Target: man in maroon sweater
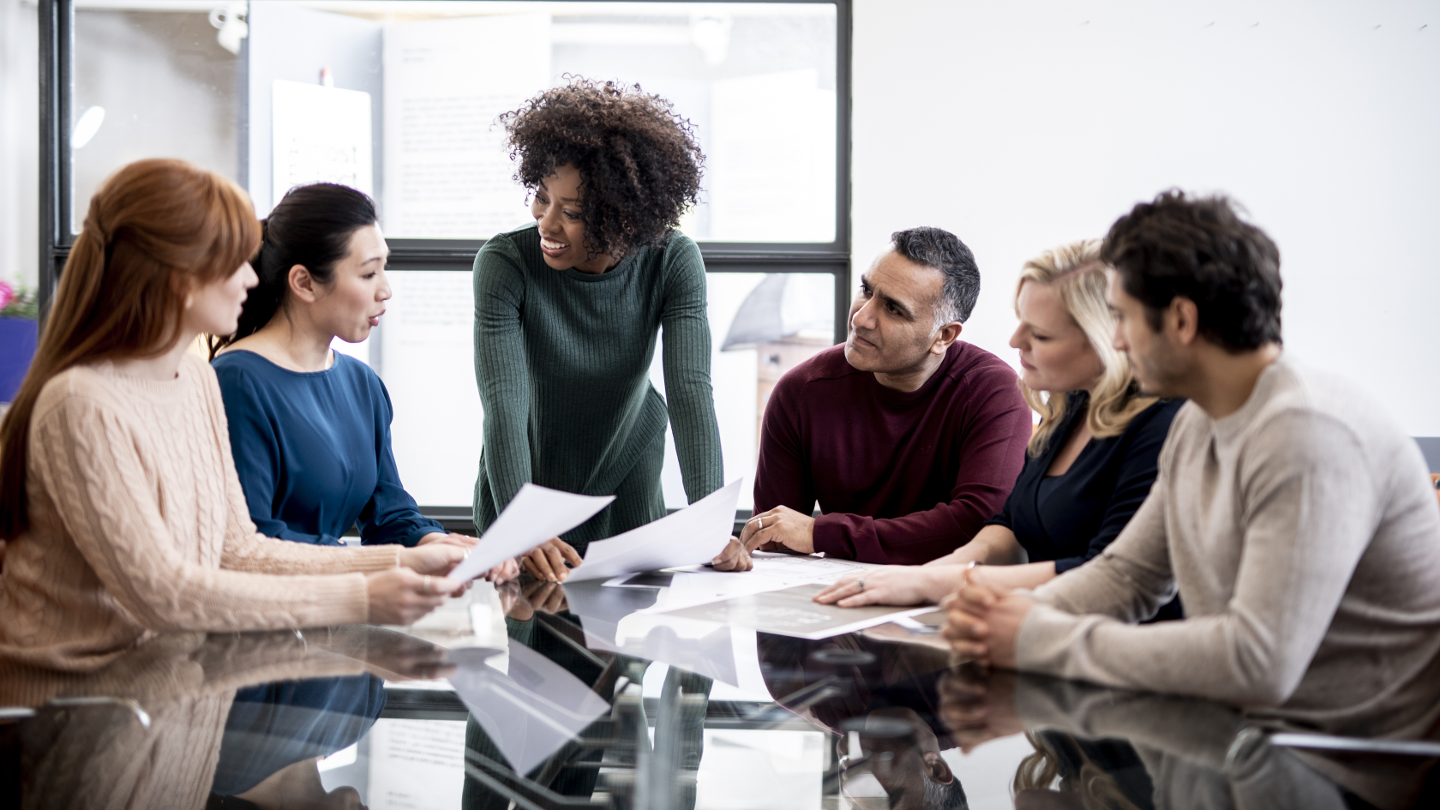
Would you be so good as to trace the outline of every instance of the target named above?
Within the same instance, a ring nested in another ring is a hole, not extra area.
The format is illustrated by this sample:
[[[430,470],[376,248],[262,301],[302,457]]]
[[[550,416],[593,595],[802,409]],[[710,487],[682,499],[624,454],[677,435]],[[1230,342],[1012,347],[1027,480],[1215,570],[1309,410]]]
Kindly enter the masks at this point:
[[[957,339],[978,295],[981,278],[970,250],[954,235],[936,228],[916,228],[892,234],[892,246],[862,275],[860,293],[850,308],[847,342],[822,352],[788,372],[775,387],[765,411],[754,491],[755,514],[740,537],[748,549],[786,549],[884,564],[922,564],[964,545],[1002,507],[1023,465],[1032,420],[1012,369],[996,356]],[[810,517],[817,500],[822,516]]]

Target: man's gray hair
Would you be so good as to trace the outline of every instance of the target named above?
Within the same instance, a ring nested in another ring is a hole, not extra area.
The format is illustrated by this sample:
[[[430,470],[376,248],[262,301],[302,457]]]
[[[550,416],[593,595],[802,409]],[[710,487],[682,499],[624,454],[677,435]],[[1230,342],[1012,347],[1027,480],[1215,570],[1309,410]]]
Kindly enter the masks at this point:
[[[958,777],[952,777],[951,783],[945,784],[936,782],[927,771],[923,776],[925,788],[922,807],[926,810],[969,810],[968,800]]]
[[[912,262],[933,268],[941,272],[944,277],[942,294],[935,307],[935,331],[951,322],[964,322],[969,319],[980,290],[980,274],[971,250],[955,235],[942,229],[930,227],[918,227],[895,232],[891,236],[892,244],[897,253]]]

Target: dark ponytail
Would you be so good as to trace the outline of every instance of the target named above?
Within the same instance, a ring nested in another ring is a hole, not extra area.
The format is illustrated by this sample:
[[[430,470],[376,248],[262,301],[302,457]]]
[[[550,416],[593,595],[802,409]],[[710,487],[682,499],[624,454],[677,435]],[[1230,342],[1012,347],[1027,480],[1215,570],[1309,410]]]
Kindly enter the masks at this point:
[[[348,255],[350,238],[358,229],[378,223],[375,203],[364,193],[346,186],[329,183],[319,183],[292,188],[262,223],[263,235],[260,248],[251,263],[259,278],[259,284],[248,293],[235,335],[210,338],[210,350],[212,359],[222,348],[261,329],[283,310],[289,287],[289,270],[296,265],[304,266],[317,284],[324,286],[332,283],[335,265]]]

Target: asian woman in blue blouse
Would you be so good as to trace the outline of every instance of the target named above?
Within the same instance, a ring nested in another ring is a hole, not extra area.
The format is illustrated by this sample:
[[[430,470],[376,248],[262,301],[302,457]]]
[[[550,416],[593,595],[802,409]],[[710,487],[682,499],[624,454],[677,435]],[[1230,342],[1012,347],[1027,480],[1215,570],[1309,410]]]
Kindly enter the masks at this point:
[[[814,599],[847,607],[871,604],[906,605],[940,601],[959,585],[964,571],[974,581],[1005,588],[1034,588],[1098,555],[1116,537],[1147,496],[1156,475],[1158,455],[1181,401],[1140,397],[1126,357],[1112,347],[1117,322],[1107,306],[1105,267],[1099,257],[1101,240],[1086,240],[1050,250],[1024,264],[1016,294],[1016,309],[1020,322],[1009,344],[1019,350],[1022,395],[1041,418],[1029,443],[1026,462],[1004,507],[968,544],[924,566],[888,566],[841,579]],[[1179,609],[1173,603],[1161,617],[1172,617]]]
[[[384,272],[389,251],[379,228],[374,203],[364,193],[336,184],[316,184],[291,189],[264,222],[261,249],[252,262],[260,279],[244,305],[236,334],[212,342],[213,363],[221,388],[237,470],[252,517],[261,533],[298,542],[337,545],[342,534],[358,524],[362,543],[414,545],[438,542],[472,545],[476,539],[446,532],[439,523],[423,516],[401,483],[391,446],[392,405],[383,382],[367,364],[331,350],[333,338],[359,343],[377,326],[391,292]],[[510,579],[519,572],[515,561],[508,561],[486,574],[489,579]]]

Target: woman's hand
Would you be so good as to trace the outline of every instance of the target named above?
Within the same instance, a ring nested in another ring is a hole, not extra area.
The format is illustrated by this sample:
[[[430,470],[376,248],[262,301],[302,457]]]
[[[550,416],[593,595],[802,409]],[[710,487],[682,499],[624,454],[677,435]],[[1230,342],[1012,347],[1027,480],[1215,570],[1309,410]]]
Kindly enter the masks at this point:
[[[468,549],[449,543],[432,543],[427,545],[402,549],[400,553],[400,565],[423,575],[446,575],[468,555]]]
[[[410,625],[445,602],[446,598],[464,592],[465,584],[441,577],[419,574],[404,566],[366,575],[370,624]]]
[[[425,535],[417,542],[417,546],[422,546],[437,543],[449,544],[468,549],[474,547],[478,542],[478,538],[453,532],[444,533],[440,532],[433,532]]]
[[[724,550],[712,560],[711,566],[718,571],[728,571],[739,572],[748,571],[753,568],[753,560],[743,544],[736,538],[732,536]]]
[[[937,603],[960,584],[964,566],[938,566],[928,567],[891,565],[867,570],[845,576],[813,597],[815,602],[848,608],[869,605],[884,605],[903,606]]]
[[[556,536],[526,553],[522,558],[523,567],[537,578],[549,582],[563,582],[568,576],[570,568],[578,567],[582,562],[582,558],[573,547]]]
[[[813,531],[814,519],[786,506],[780,506],[750,518],[745,525],[739,540],[748,551],[762,550],[771,551],[787,550],[804,554],[814,553]]]
[[[447,677],[456,670],[456,666],[447,661],[448,651],[444,648],[405,633],[375,629],[366,636],[367,644],[361,656],[371,673],[391,681],[433,679]]]
[[[507,582],[514,579],[519,576],[520,570],[518,562],[514,559],[509,559],[486,572],[482,577],[487,581],[497,584]]]
[[[520,621],[526,621],[533,617],[535,611],[551,614],[565,610],[568,604],[566,600],[563,585],[546,581],[533,581],[522,587],[515,583],[509,583],[498,589],[505,616]]]

